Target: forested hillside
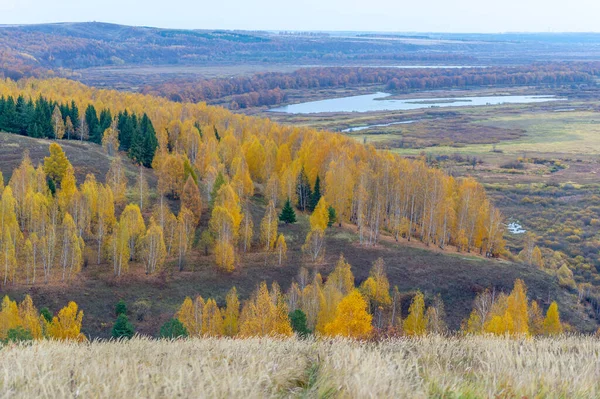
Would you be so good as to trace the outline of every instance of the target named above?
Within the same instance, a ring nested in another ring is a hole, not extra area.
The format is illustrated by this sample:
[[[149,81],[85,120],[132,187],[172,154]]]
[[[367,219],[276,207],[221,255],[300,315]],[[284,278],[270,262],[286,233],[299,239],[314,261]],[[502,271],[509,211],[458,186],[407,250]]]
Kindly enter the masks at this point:
[[[287,311],[297,309],[308,317],[308,328],[324,333],[336,321],[338,305],[361,308],[378,331],[391,326],[425,332],[419,318],[426,312],[423,296],[412,298],[417,321],[399,324],[401,292],[390,287],[384,259],[373,259],[370,273],[361,265],[359,285],[350,270],[353,261],[340,258],[335,270],[325,279],[318,269],[325,264],[327,245],[335,247],[344,241],[333,237],[333,225],[345,225],[352,243],[346,248],[359,260],[367,254],[391,259],[386,249],[390,242],[418,240],[422,246],[450,253],[472,253],[482,257],[500,257],[504,252],[503,217],[487,198],[482,186],[472,179],[455,179],[427,166],[423,160],[411,161],[333,133],[273,124],[268,120],[239,115],[203,104],[177,103],[151,96],[93,89],[70,80],[3,80],[0,86],[0,122],[12,133],[52,138],[48,155],[37,167],[27,154],[3,186],[1,205],[2,286],[13,292],[23,292],[20,287],[83,287],[92,275],[126,286],[164,284],[165,276],[185,271],[184,280],[195,281],[199,256],[207,257],[212,278],[221,286],[232,287],[244,274],[257,284],[265,274],[287,268],[289,247],[294,257],[288,261],[301,271],[284,298],[280,285],[263,286],[251,296],[252,286],[243,288],[245,304],[239,317],[247,323],[267,311],[274,319],[265,332],[249,325],[246,336],[272,332],[289,334]],[[463,308],[477,291],[495,310],[463,324],[465,330],[521,333],[530,322],[528,315],[518,328],[510,320],[521,316],[505,306],[505,297],[485,296],[493,274],[486,274],[476,290],[456,301]],[[111,165],[105,177],[91,173],[78,181],[73,166],[59,144],[94,138],[101,143]],[[150,171],[141,165],[135,179],[127,178],[124,154],[129,154],[133,162],[145,164],[133,151],[132,137],[155,137],[157,144]],[[534,283],[536,296],[551,283],[553,292],[564,304],[570,301],[542,272],[534,271],[528,279]],[[206,309],[217,320],[226,319],[227,309],[213,299],[196,298],[193,309]],[[444,321],[442,300],[429,300],[431,311],[438,321]],[[499,270],[504,288],[518,277],[504,265]],[[531,307],[519,282],[513,297]],[[131,266],[142,265],[146,277],[140,277]],[[457,329],[461,314],[452,314],[452,326]],[[106,126],[101,134],[82,134],[88,125],[94,133]],[[148,184],[149,174],[156,175],[156,184]],[[176,318],[187,324],[181,309]],[[81,273],[90,264],[99,266]],[[459,258],[446,263],[459,265]],[[274,298],[268,307],[264,299]],[[300,229],[289,229],[298,222]],[[203,266],[200,276],[208,272]],[[106,284],[100,280],[90,284]]]

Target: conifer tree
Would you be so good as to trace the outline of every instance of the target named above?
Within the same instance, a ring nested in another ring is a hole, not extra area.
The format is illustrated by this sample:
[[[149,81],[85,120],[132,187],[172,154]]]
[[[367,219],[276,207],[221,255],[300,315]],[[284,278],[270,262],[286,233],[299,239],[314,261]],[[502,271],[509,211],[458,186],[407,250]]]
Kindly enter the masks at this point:
[[[281,212],[279,216],[279,220],[287,224],[291,224],[296,223],[296,214],[291,204],[291,202],[289,198],[288,197]]]
[[[320,200],[322,196],[321,191],[320,177],[317,175],[314,187],[311,194],[309,202],[309,210],[312,211],[315,209]]]
[[[115,323],[113,326],[111,334],[113,338],[117,339],[124,338],[132,338],[135,332],[135,329],[133,325],[125,314],[119,314]]]

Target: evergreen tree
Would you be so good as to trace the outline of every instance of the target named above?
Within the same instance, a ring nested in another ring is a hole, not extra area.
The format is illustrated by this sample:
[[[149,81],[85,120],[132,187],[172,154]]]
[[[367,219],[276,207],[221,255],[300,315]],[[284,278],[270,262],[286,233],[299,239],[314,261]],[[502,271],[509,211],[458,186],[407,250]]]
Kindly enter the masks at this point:
[[[99,122],[98,118],[97,113],[94,106],[90,104],[86,109],[85,114],[85,120],[87,124],[89,132],[89,140],[100,145],[102,137],[98,132],[99,128]]]
[[[119,314],[115,323],[112,329],[112,338],[132,338],[135,332],[135,329],[131,322],[130,322],[125,314]]]
[[[287,224],[294,223],[297,221],[295,212],[291,204],[291,202],[289,198],[286,201],[281,213],[279,216],[279,220]]]
[[[155,130],[149,117],[144,113],[140,124],[144,140],[143,141],[143,150],[142,164],[147,167],[151,167],[152,162],[157,148],[158,148],[158,140],[156,136]]]
[[[218,140],[216,141],[220,141],[221,138],[220,137],[217,129],[216,126],[213,126],[216,139]]]
[[[317,175],[313,191],[309,201],[309,209],[311,212],[315,209],[321,198],[320,179],[321,178]]]
[[[189,335],[187,330],[183,324],[176,318],[174,318],[164,323],[160,330],[160,337],[163,338],[173,339],[174,338],[183,338]]]
[[[122,314],[126,315],[127,313],[127,306],[124,300],[121,299],[117,304],[115,308],[115,312],[116,316],[118,316]]]
[[[292,330],[296,333],[301,337],[305,337],[311,333],[307,326],[307,318],[305,313],[302,310],[298,309],[289,314],[290,323]]]
[[[53,316],[53,315],[47,307],[45,307],[40,310],[40,315],[48,322],[52,322]]]
[[[331,206],[329,206],[328,211],[329,220],[327,226],[330,227],[337,221],[337,215],[335,210],[336,209]]]

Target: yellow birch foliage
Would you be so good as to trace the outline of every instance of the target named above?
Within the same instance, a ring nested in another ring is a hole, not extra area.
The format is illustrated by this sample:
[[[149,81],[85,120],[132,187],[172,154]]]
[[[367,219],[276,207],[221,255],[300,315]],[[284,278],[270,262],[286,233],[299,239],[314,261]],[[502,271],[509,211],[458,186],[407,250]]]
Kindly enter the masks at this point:
[[[341,300],[337,307],[335,319],[330,323],[325,326],[324,330],[325,334],[332,336],[340,336],[358,339],[367,339],[372,331],[372,317],[368,312],[368,307],[367,303],[358,290],[354,290]]]
[[[71,301],[68,305],[59,311],[58,316],[54,317],[51,323],[48,327],[47,332],[49,338],[60,340],[72,340],[81,341],[85,340],[85,336],[80,332],[83,318],[83,311],[78,311],[78,306],[75,302]]]
[[[560,335],[563,331],[563,327],[560,320],[560,317],[557,302],[553,301],[547,311],[546,316],[543,322],[543,333],[550,336],[553,335]]]
[[[266,251],[271,251],[275,246],[277,240],[278,220],[277,214],[275,208],[273,201],[270,201],[260,225],[261,241]]]
[[[403,322],[403,329],[405,334],[411,336],[420,336],[426,334],[427,330],[427,319],[425,316],[425,309],[424,296],[419,290],[413,299],[409,308],[409,313],[407,317]]]
[[[237,335],[239,331],[239,321],[240,305],[237,293],[236,287],[233,287],[227,295],[226,300],[226,307],[223,312],[223,319],[224,335],[229,337],[233,337]]]
[[[328,210],[329,206],[326,202],[325,197],[321,197],[315,209],[310,217],[311,230],[320,230],[325,231],[328,225],[329,221],[329,212]]]
[[[287,259],[287,246],[285,238],[283,234],[279,234],[279,236],[276,242],[275,247],[276,252],[278,259],[278,265],[281,266],[283,262]]]
[[[193,219],[195,227],[199,223],[202,212],[202,203],[201,198],[200,191],[192,176],[190,175],[185,183],[181,197],[181,206],[186,208],[190,210],[194,217]]]
[[[68,167],[72,167],[64,152],[62,148],[59,144],[55,143],[51,143],[49,147],[50,156],[44,158],[44,164],[43,169],[47,176],[52,179],[55,183],[60,184],[67,171]]]
[[[189,336],[201,336],[203,329],[203,315],[205,303],[202,297],[198,296],[193,302],[190,297],[186,297],[175,316],[184,326],[188,332]]]
[[[0,340],[5,340],[7,336],[9,330],[16,328],[22,325],[22,320],[19,314],[17,303],[15,301],[11,301],[8,296],[4,296],[1,306],[0,311]]]
[[[203,327],[202,331],[204,336],[219,337],[224,334],[223,318],[221,312],[216,303],[214,299],[211,298],[206,301],[203,311],[202,320]]]
[[[288,317],[287,305],[283,297],[279,292],[274,299],[269,293],[266,282],[262,282],[258,289],[246,303],[243,308],[240,320],[240,335],[244,337],[259,336],[291,336],[293,333]]]

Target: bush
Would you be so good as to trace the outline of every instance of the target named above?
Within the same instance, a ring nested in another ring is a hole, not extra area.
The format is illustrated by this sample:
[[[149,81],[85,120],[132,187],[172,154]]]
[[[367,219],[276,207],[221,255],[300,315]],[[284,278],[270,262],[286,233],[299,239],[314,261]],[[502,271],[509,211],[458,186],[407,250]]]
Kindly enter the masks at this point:
[[[520,170],[525,169],[525,165],[521,162],[515,161],[510,161],[506,163],[501,165],[500,168],[505,169],[513,169]]]
[[[151,306],[151,302],[147,300],[143,299],[135,302],[132,306],[132,310],[135,315],[137,321],[143,321],[145,320],[148,315],[149,317]]]
[[[7,337],[6,341],[9,342],[21,342],[32,341],[33,337],[30,331],[25,329],[21,326],[14,328],[7,331]]]
[[[124,300],[121,299],[116,305],[115,308],[115,312],[116,316],[118,316],[122,314],[126,315],[127,313],[127,306]]]
[[[134,326],[130,322],[125,314],[119,314],[119,315],[113,327],[112,332],[112,338],[130,338],[134,336],[135,330]]]
[[[160,330],[160,337],[163,338],[173,339],[174,338],[184,338],[188,336],[188,333],[184,325],[176,318],[173,318],[168,321],[164,323]]]

